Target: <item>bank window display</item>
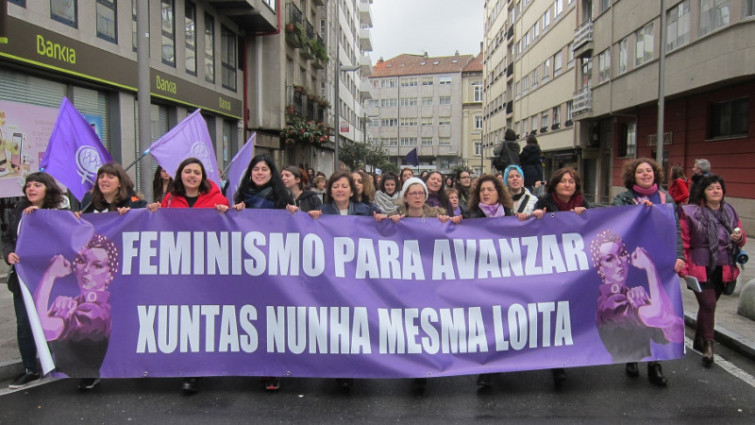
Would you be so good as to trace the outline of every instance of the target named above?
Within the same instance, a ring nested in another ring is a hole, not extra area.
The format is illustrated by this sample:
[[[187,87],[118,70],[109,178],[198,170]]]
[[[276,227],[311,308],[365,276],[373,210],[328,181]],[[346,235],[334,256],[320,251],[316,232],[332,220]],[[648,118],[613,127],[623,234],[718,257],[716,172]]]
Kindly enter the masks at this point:
[[[55,20],[71,26],[77,28],[77,0],[50,0],[51,19]]]
[[[221,26],[221,61],[222,69],[221,82],[223,87],[236,91],[236,60],[237,52],[236,35],[226,27]]]
[[[215,83],[215,49],[214,43],[215,39],[214,34],[214,20],[212,16],[208,14],[205,14],[205,51],[204,58],[205,78],[206,82]]]
[[[175,66],[175,41],[174,4],[172,0],[161,0],[161,48],[162,62],[167,65]]]
[[[97,37],[98,37],[117,44],[117,30],[116,7],[115,0],[97,0],[96,7],[96,25]]]
[[[197,39],[196,34],[196,8],[194,4],[188,1],[185,6],[185,68],[186,72],[192,75],[196,75],[197,71],[196,50],[196,43]]]

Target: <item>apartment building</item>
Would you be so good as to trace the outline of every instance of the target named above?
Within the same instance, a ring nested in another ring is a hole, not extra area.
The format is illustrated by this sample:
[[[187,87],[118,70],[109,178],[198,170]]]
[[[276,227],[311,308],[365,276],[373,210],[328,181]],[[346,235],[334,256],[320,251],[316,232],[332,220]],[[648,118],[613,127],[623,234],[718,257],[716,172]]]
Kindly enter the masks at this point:
[[[3,143],[13,140],[19,142],[7,160],[17,162],[16,172],[26,173],[37,170],[62,98],[67,96],[92,124],[115,160],[126,165],[139,156],[137,114],[136,0],[90,2],[65,0],[3,0],[0,5],[7,8],[7,26],[2,30],[8,41],[0,44],[0,109],[3,117],[0,121]],[[156,140],[196,108],[201,108],[211,133],[220,167],[224,167],[243,141],[244,109],[243,65],[237,54],[246,35],[276,30],[276,2],[272,0],[244,1],[233,4],[204,1],[162,0],[149,2],[150,70],[152,140]],[[0,166],[0,197],[18,195],[17,175]],[[148,157],[131,170],[135,181],[139,182],[143,164],[145,172],[152,172]],[[148,194],[152,188],[139,187]]]
[[[370,82],[373,90],[374,98],[368,101],[368,114],[371,118],[368,129],[369,138],[383,147],[397,166],[404,167],[403,158],[416,147],[420,163],[417,171],[432,170],[449,171],[456,166],[467,164],[463,154],[463,103],[464,95],[463,72],[475,57],[471,55],[461,55],[457,52],[454,56],[438,57],[404,54],[388,60],[379,59],[373,70]]]
[[[461,153],[463,163],[472,170],[474,174],[480,175],[484,164],[484,158],[482,154],[483,119],[482,113],[483,97],[483,87],[482,80],[483,76],[482,59],[482,53],[480,53],[462,70],[462,130]]]
[[[483,41],[483,72],[484,90],[483,123],[484,133],[482,149],[486,158],[490,159],[495,145],[501,142],[506,129],[513,129],[519,136],[522,143],[528,134],[535,134],[543,151],[545,175],[563,166],[581,167],[583,150],[577,136],[579,130],[572,118],[573,91],[576,67],[570,44],[573,39],[576,22],[576,0],[492,0],[485,3],[485,37]],[[485,172],[493,171],[490,161],[485,161]]]
[[[663,166],[667,173],[672,165],[682,165],[689,174],[696,158],[706,158],[711,162],[712,170],[726,180],[727,200],[734,205],[749,231],[755,231],[755,191],[752,174],[755,157],[755,73],[755,0],[665,0],[665,10],[661,10],[662,2],[655,0],[588,1],[580,0],[577,6],[578,25],[572,46],[578,65],[573,108],[574,120],[582,124],[581,143],[591,154],[582,156],[595,162],[593,176],[586,166],[584,172],[595,185],[585,187],[599,202],[606,203],[622,188],[621,169],[625,161],[640,157],[655,157],[657,148],[660,59],[664,55],[663,93],[665,100],[663,127]],[[661,41],[664,28],[666,32],[665,43]]]

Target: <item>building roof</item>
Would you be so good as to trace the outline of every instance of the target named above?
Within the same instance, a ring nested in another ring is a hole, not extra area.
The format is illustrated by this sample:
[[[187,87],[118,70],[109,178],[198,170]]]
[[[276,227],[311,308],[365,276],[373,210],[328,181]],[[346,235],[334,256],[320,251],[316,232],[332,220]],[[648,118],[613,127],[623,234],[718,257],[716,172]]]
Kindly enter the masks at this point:
[[[481,53],[471,60],[463,70],[463,72],[482,72],[483,70],[483,54]]]
[[[425,55],[402,54],[388,60],[382,60],[382,57],[373,68],[373,72],[371,78],[378,78],[382,77],[432,74],[447,73],[461,73],[469,63],[476,58],[471,55],[458,55],[442,57],[428,57]]]

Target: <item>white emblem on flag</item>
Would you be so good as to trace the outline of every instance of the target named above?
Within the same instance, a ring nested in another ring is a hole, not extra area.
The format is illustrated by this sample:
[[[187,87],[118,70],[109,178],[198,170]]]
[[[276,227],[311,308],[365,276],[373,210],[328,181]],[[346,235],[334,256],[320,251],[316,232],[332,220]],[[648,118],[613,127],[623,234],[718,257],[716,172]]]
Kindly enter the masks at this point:
[[[85,145],[79,148],[76,153],[76,164],[78,169],[78,173],[82,179],[82,183],[87,182],[94,185],[96,174],[102,164],[102,160],[98,152],[94,147]]]
[[[190,155],[198,159],[202,162],[208,173],[211,173],[215,171],[214,165],[212,162],[210,152],[208,152],[206,144],[202,141],[197,141],[192,144],[190,151]]]

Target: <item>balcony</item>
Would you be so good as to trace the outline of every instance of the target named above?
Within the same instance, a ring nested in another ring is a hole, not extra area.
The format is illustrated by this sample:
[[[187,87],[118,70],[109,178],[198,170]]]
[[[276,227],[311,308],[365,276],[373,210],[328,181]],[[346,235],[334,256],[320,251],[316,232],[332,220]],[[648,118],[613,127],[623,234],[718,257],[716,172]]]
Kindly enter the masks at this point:
[[[371,9],[370,3],[371,5],[372,1],[370,0],[361,0],[359,4],[359,15],[360,21],[362,26],[373,27]]]
[[[277,27],[278,20],[276,12],[269,7],[264,0],[229,0],[217,1],[209,0],[214,8],[221,16],[229,18],[239,26],[250,32],[261,32],[274,31]]]
[[[294,48],[300,48],[304,43],[306,36],[304,27],[302,14],[298,7],[291,3],[286,4],[286,15],[285,36],[287,44]]]
[[[372,70],[371,59],[368,54],[364,54],[359,56],[359,64],[360,68],[359,69],[362,77],[368,77],[372,75]]]
[[[580,26],[579,28],[575,30],[575,34],[574,41],[572,45],[572,51],[577,58],[589,57],[592,55],[593,45],[593,25],[592,21],[587,21]]]
[[[583,113],[591,111],[592,99],[592,91],[590,87],[586,87],[579,91],[574,93],[573,102],[573,115],[577,115]]]
[[[371,83],[367,79],[363,79],[360,83],[359,87],[359,91],[362,98],[363,99],[373,99],[372,88]]]
[[[370,30],[367,28],[363,28],[359,30],[359,42],[360,50],[365,51],[372,51],[373,49]]]

